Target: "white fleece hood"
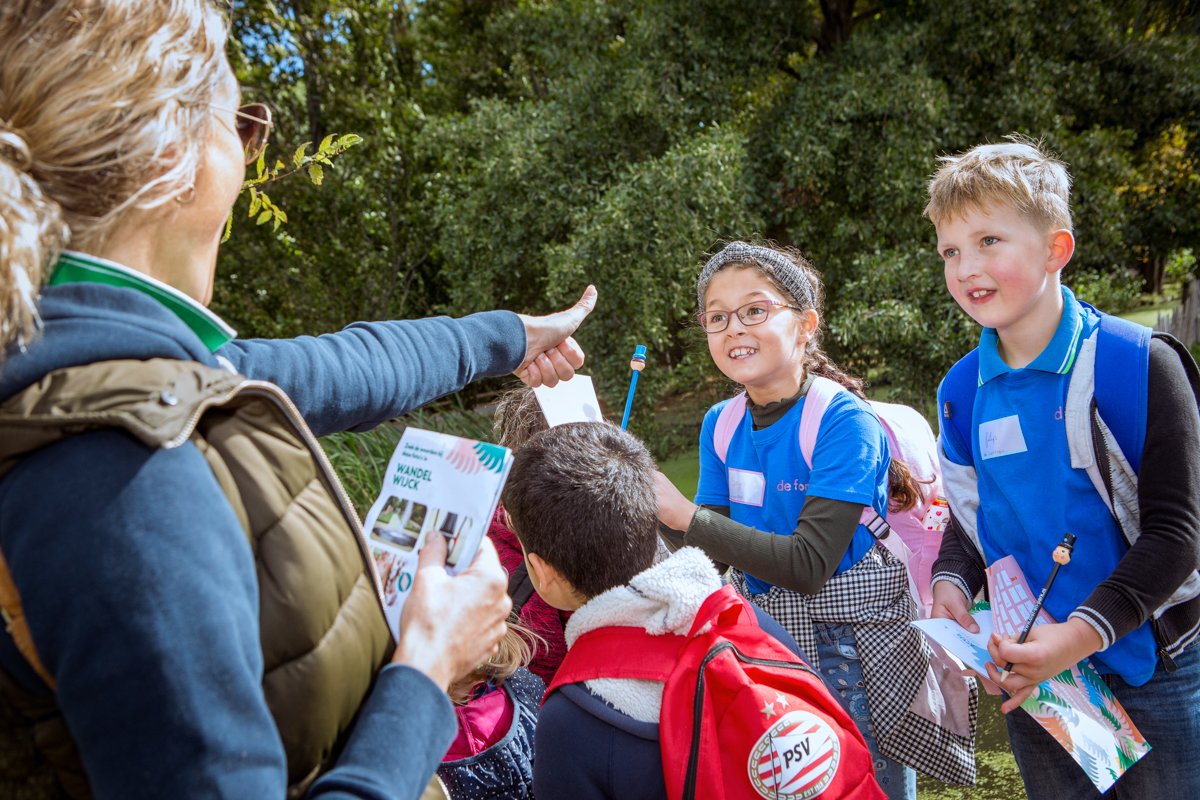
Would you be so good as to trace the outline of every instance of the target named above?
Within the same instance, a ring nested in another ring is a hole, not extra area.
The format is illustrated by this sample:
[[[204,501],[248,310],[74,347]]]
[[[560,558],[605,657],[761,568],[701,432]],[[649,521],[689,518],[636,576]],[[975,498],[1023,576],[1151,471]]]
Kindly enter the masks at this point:
[[[641,628],[651,635],[673,634],[687,635],[701,606],[708,597],[722,587],[721,580],[709,558],[700,549],[689,547],[681,549],[667,559],[636,575],[627,585],[611,589],[593,598],[572,615],[564,631],[568,650],[586,632],[609,626],[628,626]],[[617,710],[638,721],[658,723],[664,686],[661,682],[630,679],[596,679],[585,683],[590,692],[612,704]]]

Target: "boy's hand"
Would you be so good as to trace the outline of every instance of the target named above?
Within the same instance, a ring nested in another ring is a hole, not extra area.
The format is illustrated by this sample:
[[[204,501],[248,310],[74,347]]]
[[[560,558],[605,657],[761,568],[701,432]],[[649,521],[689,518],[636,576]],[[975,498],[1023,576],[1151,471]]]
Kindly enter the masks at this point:
[[[931,611],[931,618],[955,620],[964,628],[973,633],[979,633],[979,627],[969,613],[970,601],[957,586],[950,582],[943,580],[933,585],[933,605]],[[970,669],[965,669],[960,673],[965,677],[974,677],[977,673]]]
[[[948,580],[942,580],[933,585],[933,604],[931,612],[931,618],[951,619],[956,621],[964,628],[973,633],[979,633],[979,627],[969,613],[971,602],[958,587]]]
[[[391,663],[407,664],[423,672],[444,691],[456,679],[468,673],[496,653],[498,642],[508,629],[505,622],[512,605],[507,593],[507,577],[490,539],[484,538],[477,557],[469,568],[453,578],[447,574],[444,566],[447,553],[445,538],[436,534],[427,537],[426,546],[422,549],[412,587],[400,618],[400,639]]]
[[[1040,683],[1064,671],[1095,652],[1103,645],[1101,637],[1092,626],[1077,618],[1073,618],[1064,623],[1038,625],[1033,628],[1024,644],[1018,644],[1014,637],[1001,637],[995,633],[990,637],[988,649],[994,663],[987,664],[989,677],[1012,695],[1000,708],[1006,714],[1017,708],[1029,697]],[[1002,681],[999,666],[1010,662],[1014,665],[1007,678]]]
[[[663,473],[660,471],[655,473],[655,477],[659,519],[670,528],[683,532],[687,531],[697,510],[697,506],[685,497]]]
[[[576,304],[569,309],[542,317],[519,315],[524,324],[527,336],[527,355],[515,373],[523,382],[532,387],[546,386],[553,387],[561,380],[569,380],[584,362],[584,352],[571,336],[595,307],[597,292],[594,286],[589,286]]]

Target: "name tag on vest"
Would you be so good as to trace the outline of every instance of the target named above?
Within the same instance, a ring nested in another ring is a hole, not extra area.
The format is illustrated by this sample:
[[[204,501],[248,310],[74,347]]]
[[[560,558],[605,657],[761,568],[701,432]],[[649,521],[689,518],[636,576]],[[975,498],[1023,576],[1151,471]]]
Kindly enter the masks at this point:
[[[979,427],[979,442],[981,455],[984,460],[996,457],[1025,452],[1027,448],[1021,427],[1018,415],[1013,415],[983,423]]]
[[[728,468],[728,476],[729,496],[731,501],[754,506],[762,506],[765,492],[765,479],[763,473]]]

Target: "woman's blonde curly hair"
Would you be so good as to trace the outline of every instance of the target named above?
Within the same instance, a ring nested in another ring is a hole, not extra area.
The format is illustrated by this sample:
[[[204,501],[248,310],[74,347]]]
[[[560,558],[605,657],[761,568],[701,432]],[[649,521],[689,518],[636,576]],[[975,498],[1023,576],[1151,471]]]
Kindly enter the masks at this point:
[[[0,7],[0,357],[7,346],[28,341],[38,321],[34,299],[52,259],[68,241],[76,250],[96,247],[130,210],[154,208],[185,192],[193,181],[212,118],[209,104],[223,79],[228,25],[221,10],[208,0],[6,0]]]

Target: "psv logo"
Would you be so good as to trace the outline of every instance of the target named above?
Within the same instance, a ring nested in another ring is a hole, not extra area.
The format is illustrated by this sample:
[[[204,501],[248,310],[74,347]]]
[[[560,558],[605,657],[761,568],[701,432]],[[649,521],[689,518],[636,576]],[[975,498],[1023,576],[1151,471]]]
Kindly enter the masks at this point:
[[[798,710],[786,713],[760,737],[751,751],[748,763],[749,778],[756,791],[766,800],[785,798],[789,800],[808,800],[822,794],[836,776],[840,755],[840,745],[836,735],[829,725],[818,717],[806,711]]]

